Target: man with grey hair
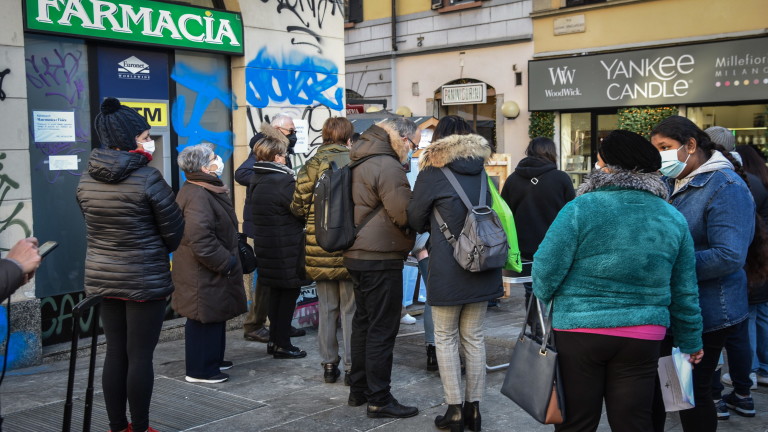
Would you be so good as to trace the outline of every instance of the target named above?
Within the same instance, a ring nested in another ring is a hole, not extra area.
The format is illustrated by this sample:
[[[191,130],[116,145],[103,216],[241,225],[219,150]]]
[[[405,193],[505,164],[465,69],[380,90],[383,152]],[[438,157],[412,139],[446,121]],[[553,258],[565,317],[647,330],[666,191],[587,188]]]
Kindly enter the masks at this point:
[[[260,132],[254,135],[249,142],[251,153],[235,172],[235,180],[241,185],[248,187],[254,174],[254,166],[257,161],[252,151],[256,143],[266,135],[277,139],[284,140],[288,147],[288,153],[293,155],[293,148],[296,142],[295,126],[292,118],[287,113],[279,113],[272,117],[271,121],[262,123]],[[269,342],[269,329],[265,326],[267,317],[267,308],[269,303],[268,290],[261,290],[257,288],[253,296],[248,295],[251,305],[244,321],[244,339],[264,343]],[[252,220],[252,205],[250,197],[247,193],[243,211],[243,233],[252,240],[255,234],[255,230]],[[290,337],[300,337],[306,334],[305,330],[292,327]],[[291,167],[291,159],[289,155],[286,159],[286,166]],[[250,289],[246,289],[249,294]]]
[[[354,203],[354,221],[357,226],[367,219],[367,222],[357,234],[354,244],[344,252],[344,264],[353,280],[356,309],[352,324],[351,349],[352,363],[348,404],[353,407],[368,403],[367,416],[403,418],[418,415],[418,408],[401,405],[392,395],[390,389],[394,345],[399,326],[403,294],[402,285],[403,263],[414,243],[414,234],[408,230],[406,209],[411,197],[411,191],[404,166],[410,157],[410,150],[417,149],[420,135],[415,123],[405,118],[392,118],[370,127],[353,146],[350,152],[351,162],[360,161],[352,171],[352,199]]]

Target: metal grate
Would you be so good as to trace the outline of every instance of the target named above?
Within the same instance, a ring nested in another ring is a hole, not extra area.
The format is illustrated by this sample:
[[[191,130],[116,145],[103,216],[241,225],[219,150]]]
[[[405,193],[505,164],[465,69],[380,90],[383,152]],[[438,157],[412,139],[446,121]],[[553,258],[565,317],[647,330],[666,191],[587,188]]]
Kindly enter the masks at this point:
[[[150,411],[150,426],[165,432],[181,431],[206,424],[264,406],[262,403],[204,387],[168,378],[157,378],[155,382]],[[9,432],[36,432],[61,430],[63,415],[64,401],[62,401],[6,415],[3,424],[5,430]],[[108,421],[102,392],[95,394],[92,421],[92,431],[109,431]],[[82,431],[84,404],[84,397],[75,398],[71,431]]]

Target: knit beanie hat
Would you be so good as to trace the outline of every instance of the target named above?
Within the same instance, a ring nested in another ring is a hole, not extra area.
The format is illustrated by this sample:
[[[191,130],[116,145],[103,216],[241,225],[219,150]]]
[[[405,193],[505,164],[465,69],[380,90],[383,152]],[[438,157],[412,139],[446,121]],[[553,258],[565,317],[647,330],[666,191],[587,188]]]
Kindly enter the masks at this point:
[[[726,151],[730,152],[734,151],[735,145],[735,138],[731,131],[725,127],[717,126],[712,127],[708,128],[704,131],[710,138],[713,143],[718,144],[724,147]]]
[[[633,132],[622,130],[614,130],[607,135],[601,142],[598,152],[606,164],[629,170],[633,170],[648,173],[654,172],[659,170],[661,166],[661,159],[659,151],[645,138]]]
[[[100,113],[96,117],[94,121],[94,126],[101,144],[103,148],[115,148],[120,150],[129,151],[137,149],[136,136],[151,128],[146,119],[131,108],[121,105],[120,101],[116,98],[108,97],[103,102],[100,109]]]

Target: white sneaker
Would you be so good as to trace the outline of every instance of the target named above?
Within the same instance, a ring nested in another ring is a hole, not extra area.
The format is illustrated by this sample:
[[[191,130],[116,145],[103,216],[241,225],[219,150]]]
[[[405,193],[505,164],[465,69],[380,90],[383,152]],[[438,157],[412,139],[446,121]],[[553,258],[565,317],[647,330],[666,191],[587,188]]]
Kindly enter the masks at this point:
[[[229,377],[229,375],[225,373],[220,373],[210,378],[196,378],[188,376],[184,376],[186,381],[192,383],[207,383],[211,384],[215,383],[219,383],[227,381]]]
[[[756,374],[756,379],[758,384],[761,385],[768,385],[768,376],[760,375],[761,374]]]
[[[415,324],[417,320],[409,314],[405,314],[401,319],[399,323],[409,325],[413,325]]]
[[[756,390],[758,387],[758,378],[756,373],[752,372],[749,376],[752,382],[752,387],[751,385],[750,390]],[[733,386],[732,380],[729,373],[726,373],[721,376],[721,380],[725,385]],[[765,384],[768,384],[768,377],[760,377],[764,380]]]

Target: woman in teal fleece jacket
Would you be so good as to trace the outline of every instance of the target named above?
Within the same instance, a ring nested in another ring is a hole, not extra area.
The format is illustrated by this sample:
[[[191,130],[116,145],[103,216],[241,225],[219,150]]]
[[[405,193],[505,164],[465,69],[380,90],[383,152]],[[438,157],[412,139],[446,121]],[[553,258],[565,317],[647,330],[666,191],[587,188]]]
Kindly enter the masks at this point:
[[[566,422],[555,427],[556,431],[595,430],[599,422],[604,398],[610,425],[613,431],[652,431],[651,412],[660,344],[668,326],[682,352],[691,354],[691,362],[696,363],[702,356],[702,318],[699,306],[693,243],[684,217],[666,201],[667,189],[656,172],[662,164],[658,152],[646,139],[632,132],[615,130],[606,137],[599,148],[597,168],[577,192],[577,197],[563,208],[551,226],[535,255],[532,272],[534,293],[543,303],[553,301],[553,324],[565,399]]]

